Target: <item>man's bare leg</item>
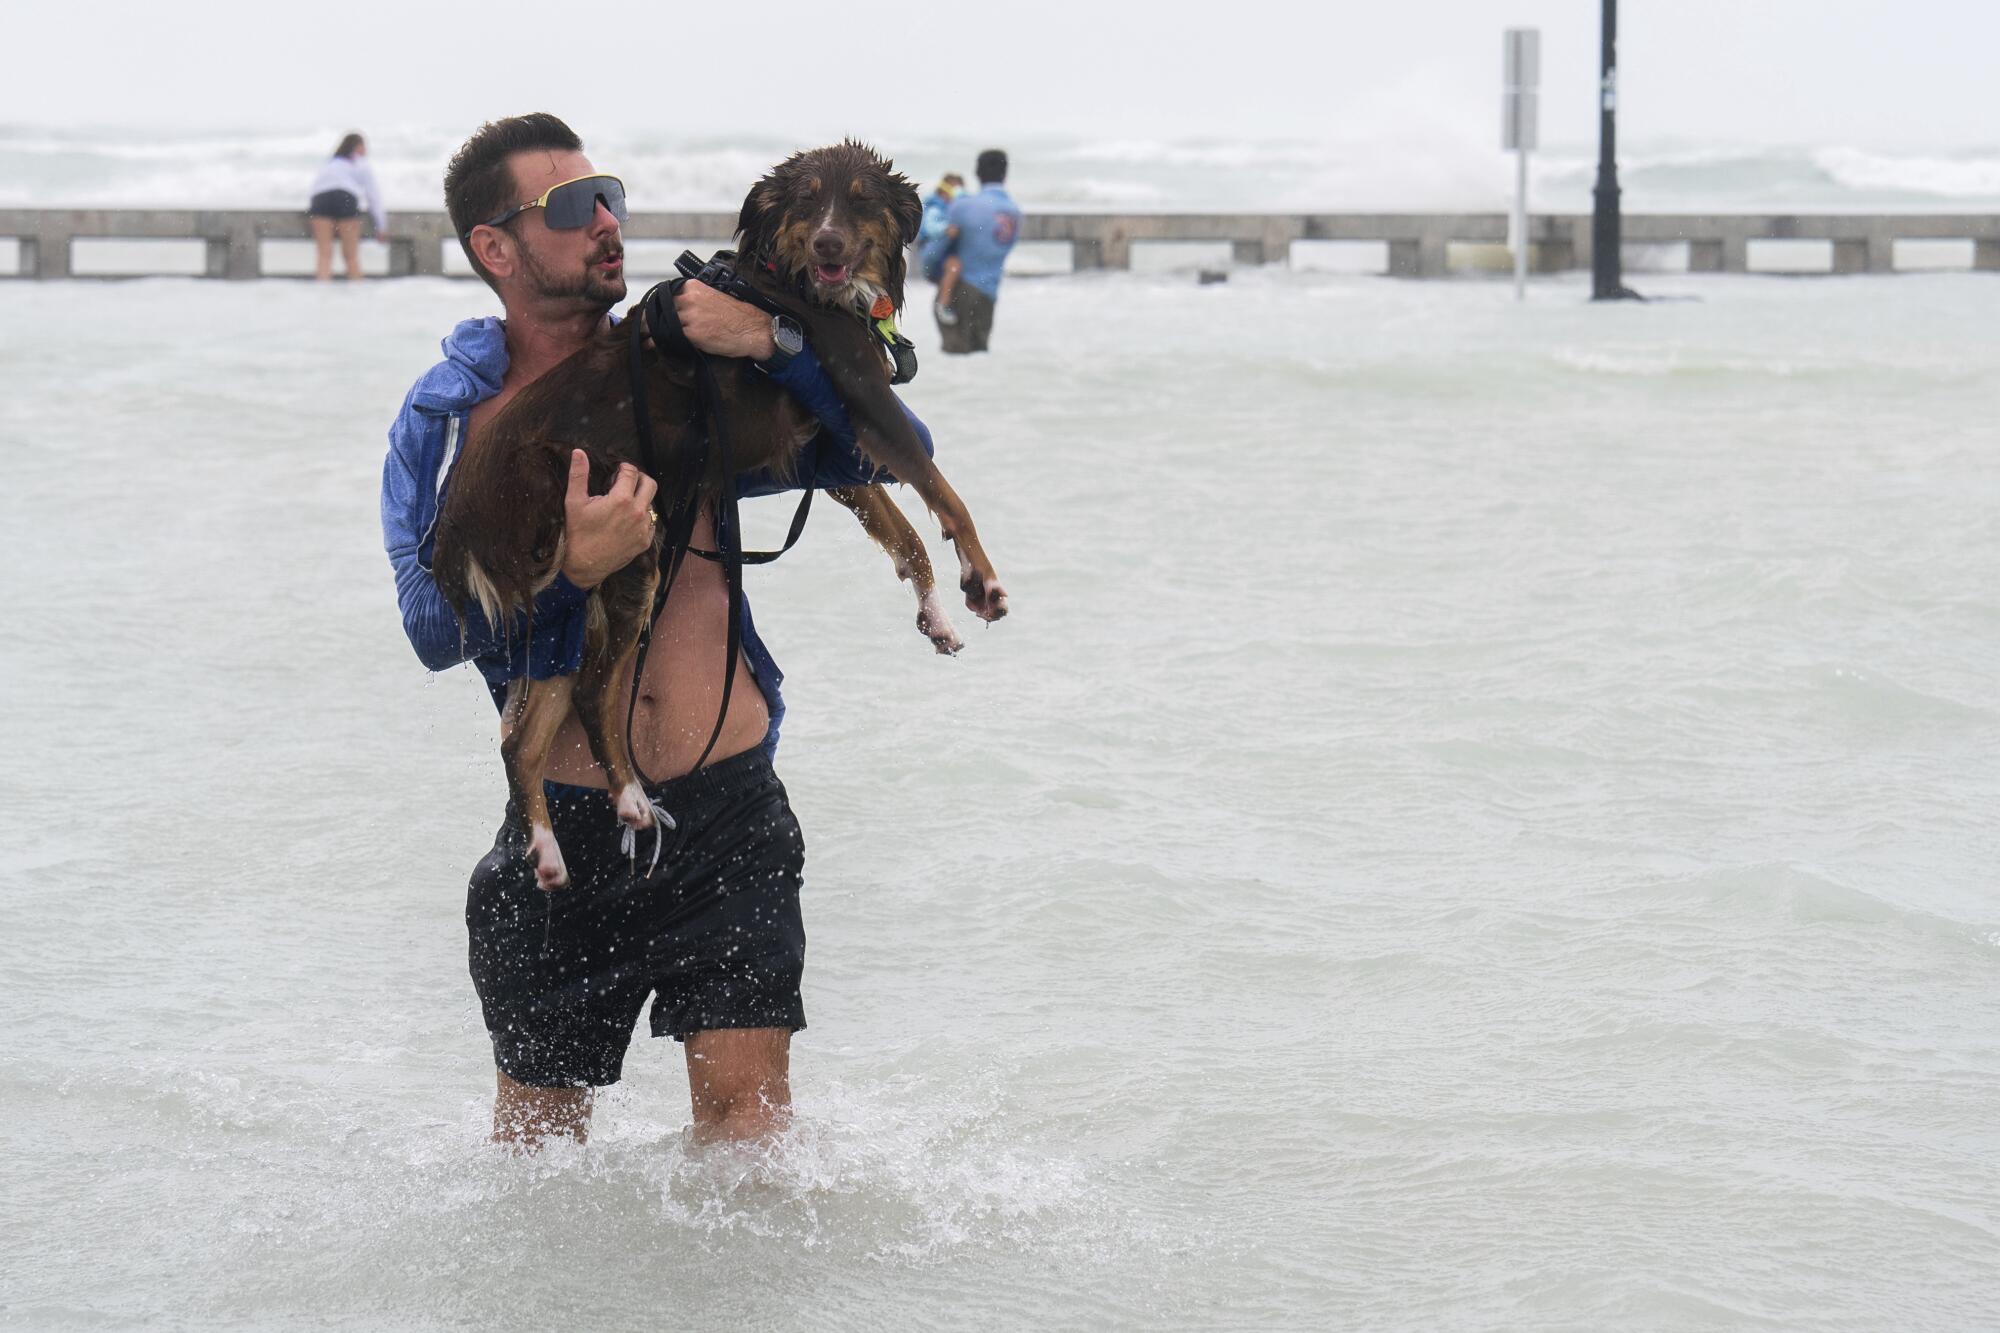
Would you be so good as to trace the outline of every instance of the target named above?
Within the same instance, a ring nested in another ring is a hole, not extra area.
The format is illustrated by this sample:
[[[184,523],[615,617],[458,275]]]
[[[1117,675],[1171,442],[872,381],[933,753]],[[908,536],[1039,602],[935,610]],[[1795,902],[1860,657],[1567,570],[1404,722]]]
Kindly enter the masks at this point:
[[[696,1142],[748,1141],[773,1138],[790,1124],[789,1055],[790,1032],[783,1028],[713,1030],[690,1035],[684,1042]]]
[[[548,1137],[566,1137],[583,1145],[587,1140],[595,1089],[588,1087],[543,1088],[521,1083],[496,1069],[493,1142],[510,1144],[523,1151],[535,1152]]]

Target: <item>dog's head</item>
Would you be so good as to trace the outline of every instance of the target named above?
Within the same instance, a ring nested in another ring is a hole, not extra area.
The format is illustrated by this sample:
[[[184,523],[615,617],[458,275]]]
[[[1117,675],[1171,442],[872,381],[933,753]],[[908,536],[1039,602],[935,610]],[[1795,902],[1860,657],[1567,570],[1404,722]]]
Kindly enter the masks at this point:
[[[738,221],[738,250],[745,258],[770,260],[782,277],[828,305],[869,305],[878,294],[887,294],[899,311],[904,302],[905,248],[916,239],[922,222],[922,205],[915,187],[872,149],[851,139],[837,145],[800,152],[778,165],[748,193]]]

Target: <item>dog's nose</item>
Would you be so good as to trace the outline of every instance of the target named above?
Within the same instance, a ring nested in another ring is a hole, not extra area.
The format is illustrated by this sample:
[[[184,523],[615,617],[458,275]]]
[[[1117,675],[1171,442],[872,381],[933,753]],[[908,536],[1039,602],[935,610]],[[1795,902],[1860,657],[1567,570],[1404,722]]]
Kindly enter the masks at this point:
[[[839,234],[827,229],[817,234],[813,241],[813,249],[815,256],[823,262],[836,263],[842,259],[846,248],[844,240]]]

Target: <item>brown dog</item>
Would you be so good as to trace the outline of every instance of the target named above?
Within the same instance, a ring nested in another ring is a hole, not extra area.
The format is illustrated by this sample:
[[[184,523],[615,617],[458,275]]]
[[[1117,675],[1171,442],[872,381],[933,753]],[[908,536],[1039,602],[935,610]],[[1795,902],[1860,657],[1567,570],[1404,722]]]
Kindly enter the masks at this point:
[[[921,205],[914,187],[871,149],[852,141],[791,156],[755,185],[744,203],[738,226],[738,272],[797,319],[849,413],[864,456],[917,490],[958,552],[967,606],[984,620],[1004,617],[1008,606],[965,506],[926,454],[890,386],[890,369],[865,313],[883,296],[902,310],[906,248],[921,226]],[[495,625],[510,623],[554,577],[563,560],[564,497],[571,449],[589,455],[592,490],[602,492],[621,461],[645,466],[632,418],[628,333],[609,330],[528,387],[470,442],[455,465],[437,527],[433,567],[441,591],[463,617],[475,603]],[[560,888],[569,878],[552,831],[541,778],[554,737],[572,703],[610,785],[617,816],[632,833],[654,826],[656,814],[634,770],[617,702],[632,673],[659,575],[661,550],[657,545],[603,582],[589,597],[583,662],[575,676],[511,682],[503,754],[512,800],[530,824],[529,851],[543,889]],[[696,365],[688,356],[662,353],[645,359],[661,508],[693,489],[707,506],[742,472],[771,468],[784,475],[818,425],[800,406],[743,360],[714,360],[719,414],[726,416],[731,455],[710,448],[707,475],[693,477]],[[960,645],[935,591],[928,553],[900,509],[880,486],[835,491],[918,590],[920,627],[942,653]]]

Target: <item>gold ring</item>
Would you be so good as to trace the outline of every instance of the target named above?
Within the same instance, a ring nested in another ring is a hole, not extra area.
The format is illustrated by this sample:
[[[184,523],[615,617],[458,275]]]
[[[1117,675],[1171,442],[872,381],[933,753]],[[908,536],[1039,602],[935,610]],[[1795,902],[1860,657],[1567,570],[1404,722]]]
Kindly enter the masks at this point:
[[[656,508],[649,506],[648,514],[650,522],[654,525],[658,524],[659,518]]]

